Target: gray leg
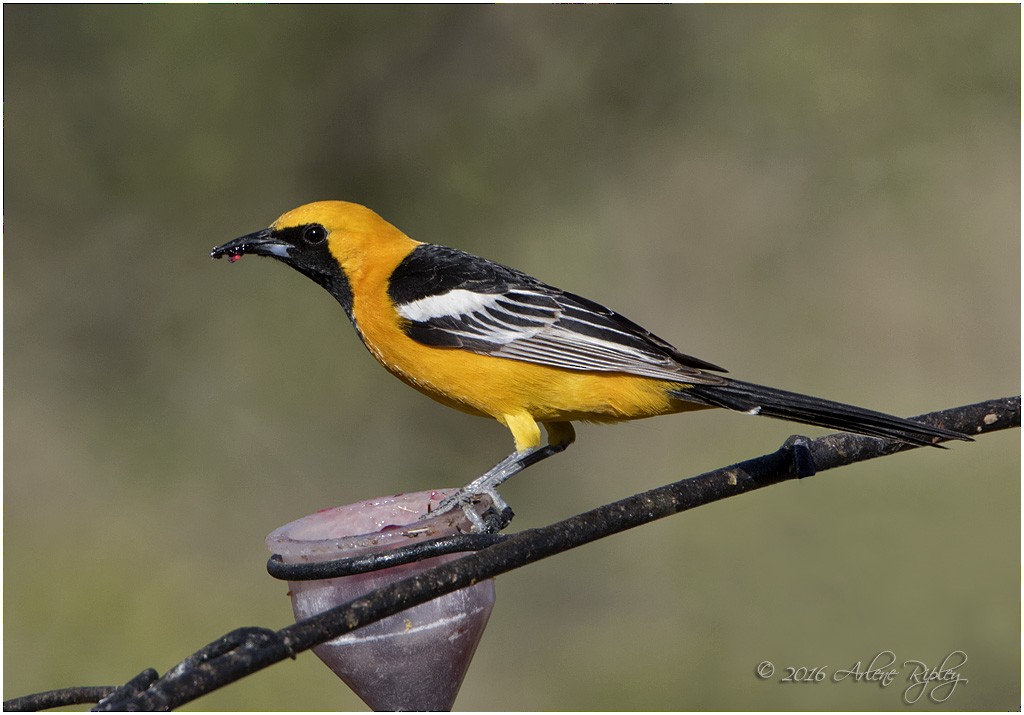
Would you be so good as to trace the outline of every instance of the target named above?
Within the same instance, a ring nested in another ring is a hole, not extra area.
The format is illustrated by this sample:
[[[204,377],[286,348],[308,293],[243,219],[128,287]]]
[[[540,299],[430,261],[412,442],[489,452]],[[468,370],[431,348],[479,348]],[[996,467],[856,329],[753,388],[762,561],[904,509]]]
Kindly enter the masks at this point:
[[[569,444],[565,444],[545,445],[514,453],[505,458],[485,473],[468,484],[453,495],[443,500],[437,508],[423,518],[429,518],[446,512],[458,506],[462,506],[477,529],[480,525],[480,517],[468,506],[475,496],[482,494],[489,495],[499,511],[508,506],[497,493],[496,488],[512,476],[532,465],[564,450]]]

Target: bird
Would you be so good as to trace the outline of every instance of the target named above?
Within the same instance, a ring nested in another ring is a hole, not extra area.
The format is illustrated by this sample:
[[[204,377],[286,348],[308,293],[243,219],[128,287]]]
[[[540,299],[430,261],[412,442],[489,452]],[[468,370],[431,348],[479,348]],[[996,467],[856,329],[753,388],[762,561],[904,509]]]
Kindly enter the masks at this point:
[[[566,449],[575,440],[574,421],[609,423],[712,408],[722,408],[924,446],[947,440],[972,440],[964,434],[855,406],[733,379],[724,368],[687,354],[626,317],[591,300],[553,286],[516,269],[450,247],[416,241],[364,205],[343,201],[316,201],[286,212],[268,227],[215,247],[209,255],[235,262],[247,254],[270,257],[288,265],[326,289],[343,308],[364,346],[388,371],[407,384],[448,407],[498,421],[511,432],[515,451],[441,503],[433,516],[461,506],[479,528],[481,523],[467,505],[484,493],[504,508],[496,487],[520,471]]]

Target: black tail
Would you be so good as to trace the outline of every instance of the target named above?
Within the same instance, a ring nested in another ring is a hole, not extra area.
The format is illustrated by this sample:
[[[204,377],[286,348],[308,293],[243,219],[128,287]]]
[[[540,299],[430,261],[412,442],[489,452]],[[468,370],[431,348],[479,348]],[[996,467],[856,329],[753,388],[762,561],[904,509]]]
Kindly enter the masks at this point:
[[[970,437],[954,431],[934,427],[886,414],[850,405],[726,378],[723,385],[695,384],[680,388],[672,394],[682,400],[718,407],[877,437],[888,438],[922,446],[938,446],[934,441],[953,439],[972,441]]]

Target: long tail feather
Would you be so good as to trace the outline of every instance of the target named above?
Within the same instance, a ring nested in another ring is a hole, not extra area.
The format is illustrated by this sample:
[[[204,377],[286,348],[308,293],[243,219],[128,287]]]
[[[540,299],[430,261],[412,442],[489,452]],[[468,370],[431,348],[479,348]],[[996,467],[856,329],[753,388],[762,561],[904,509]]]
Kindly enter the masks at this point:
[[[938,446],[935,441],[954,439],[971,441],[970,437],[953,431],[934,427],[894,416],[846,404],[735,380],[727,380],[722,384],[692,384],[673,392],[674,396],[682,400],[718,407],[877,437],[889,438],[924,446]]]

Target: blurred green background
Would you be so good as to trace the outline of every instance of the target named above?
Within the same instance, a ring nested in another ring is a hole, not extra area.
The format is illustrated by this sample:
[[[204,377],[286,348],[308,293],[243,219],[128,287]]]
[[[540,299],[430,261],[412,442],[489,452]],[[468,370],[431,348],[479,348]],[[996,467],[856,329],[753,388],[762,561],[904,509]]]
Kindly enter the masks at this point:
[[[266,533],[319,508],[395,492],[462,484],[507,454],[512,442],[501,426],[441,408],[388,375],[366,354],[334,300],[314,284],[272,261],[213,262],[208,250],[310,200],[342,198],[367,204],[418,240],[456,246],[514,266],[621,311],[692,354],[726,366],[738,377],[909,415],[1020,391],[1020,6],[666,6],[332,7],[234,6],[4,6],[4,428],[4,697],[73,685],[121,683],[148,665],[162,671],[235,626],[289,624],[286,587],[264,574]],[[850,668],[884,650],[936,665],[954,649],[967,653],[963,685],[944,703],[917,702],[916,709],[1018,709],[1020,705],[1020,435],[1014,430],[943,450],[918,450],[702,508],[502,576],[494,615],[456,705],[461,709],[901,709],[906,673],[890,687],[851,682],[795,685],[756,679],[754,666]],[[504,490],[523,529],[775,448],[799,426],[716,411],[612,427],[580,426],[577,446],[512,481]],[[304,654],[193,703],[192,709],[360,709],[363,705],[310,654]]]

